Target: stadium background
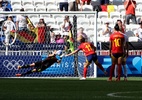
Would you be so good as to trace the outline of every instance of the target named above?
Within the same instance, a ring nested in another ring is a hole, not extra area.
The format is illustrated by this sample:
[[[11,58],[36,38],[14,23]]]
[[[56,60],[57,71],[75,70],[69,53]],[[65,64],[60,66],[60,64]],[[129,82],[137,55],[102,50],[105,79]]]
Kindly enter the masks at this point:
[[[47,47],[49,50],[53,50],[59,48],[59,49],[63,49],[63,45],[61,43],[60,45],[54,44],[47,45],[43,44],[28,44],[22,43],[17,42],[9,47],[9,50],[12,51],[9,55],[10,56],[5,56],[5,54],[3,53],[5,49],[5,47],[1,42],[0,46],[1,54],[0,60],[1,58],[0,64],[1,62],[0,71],[0,77],[14,77],[17,72],[18,72],[16,66],[19,64],[26,64],[31,63],[34,61],[41,60],[43,56],[44,55],[40,52],[36,52],[32,53],[33,52],[23,53],[19,51],[20,49],[28,51],[31,50],[31,52],[34,48],[35,52],[37,50],[47,50]],[[47,77],[45,76],[51,77],[64,76],[73,77],[77,75],[74,75],[75,71],[74,67],[72,63],[74,62],[74,57],[70,57],[68,58],[64,58],[62,63],[59,65],[56,64],[54,65],[50,68],[44,71],[40,74],[33,74],[28,76],[33,77]],[[141,58],[142,53],[141,50],[137,50],[137,47],[136,49],[130,50],[130,55],[127,61],[128,75],[133,76],[141,76],[142,74],[142,56]],[[111,63],[110,59],[106,50],[103,51],[103,48],[100,47],[100,44],[97,49],[101,51],[98,51],[99,57],[99,61],[102,63],[106,70],[109,70],[109,67]],[[83,63],[85,60],[83,56],[79,54],[78,58],[79,64],[78,68],[79,68],[78,70],[82,75]],[[88,73],[89,75],[87,76],[93,77],[94,73],[94,65],[90,66],[90,69]],[[102,72],[99,70],[97,70],[97,76],[103,76]],[[16,51],[18,52],[14,52],[14,51]],[[25,70],[24,70],[22,71],[27,71]],[[92,33],[90,36],[91,37]]]

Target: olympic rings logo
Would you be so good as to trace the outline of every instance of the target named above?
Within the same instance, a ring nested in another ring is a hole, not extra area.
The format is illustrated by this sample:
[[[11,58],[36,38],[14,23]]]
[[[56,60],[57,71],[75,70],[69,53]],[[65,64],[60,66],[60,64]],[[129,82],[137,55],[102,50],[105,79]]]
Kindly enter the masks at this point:
[[[18,70],[17,67],[18,65],[23,66],[24,64],[25,63],[21,60],[17,60],[19,61],[14,60],[8,61],[10,60],[7,60],[3,61],[3,66],[7,68],[9,70],[14,70],[12,69],[17,70]]]

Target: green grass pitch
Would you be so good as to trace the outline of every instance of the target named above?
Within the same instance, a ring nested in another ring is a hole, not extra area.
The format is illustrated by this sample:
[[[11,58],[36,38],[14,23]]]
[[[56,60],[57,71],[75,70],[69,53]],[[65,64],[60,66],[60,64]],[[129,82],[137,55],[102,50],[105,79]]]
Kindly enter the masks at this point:
[[[142,100],[142,78],[140,77],[132,77],[127,79],[129,80],[126,82],[122,80],[119,82],[111,81],[113,82],[107,82],[107,78],[100,78],[83,80],[81,81],[77,78],[70,78],[50,79],[44,78],[46,79],[36,79],[16,78],[0,78],[0,100]]]

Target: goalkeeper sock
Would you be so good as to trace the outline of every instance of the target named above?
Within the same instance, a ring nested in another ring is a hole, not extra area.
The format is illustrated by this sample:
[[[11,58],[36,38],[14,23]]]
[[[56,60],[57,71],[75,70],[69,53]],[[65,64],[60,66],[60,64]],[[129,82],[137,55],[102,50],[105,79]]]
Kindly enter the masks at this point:
[[[89,68],[84,67],[84,73],[83,77],[86,78],[87,74],[87,69]]]
[[[28,68],[32,66],[29,65],[24,65],[20,68]]]
[[[114,72],[115,64],[112,64],[112,65],[110,69],[110,75],[109,79],[113,79],[112,78]]]

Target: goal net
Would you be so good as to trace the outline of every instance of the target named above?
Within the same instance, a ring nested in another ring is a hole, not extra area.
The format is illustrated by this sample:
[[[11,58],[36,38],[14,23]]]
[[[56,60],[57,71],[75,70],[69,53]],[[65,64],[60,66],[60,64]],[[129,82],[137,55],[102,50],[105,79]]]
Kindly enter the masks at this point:
[[[30,64],[37,61],[43,60],[51,53],[55,50],[63,50],[64,53],[68,53],[73,51],[73,50],[77,49],[78,44],[76,40],[77,40],[77,36],[80,34],[85,33],[84,36],[87,40],[88,41],[93,42],[95,46],[96,44],[96,37],[97,31],[96,33],[97,25],[96,12],[2,12],[0,15],[4,17],[4,20],[1,21],[0,26],[0,50],[1,48],[0,57],[1,61],[0,70],[0,77],[15,77],[15,74],[19,73],[23,73],[27,71],[31,70],[31,68],[27,69],[22,69],[18,70],[17,66],[19,65],[24,66],[22,65]],[[72,56],[67,57],[63,57],[63,58],[60,64],[55,63],[51,66],[45,70],[39,73],[34,73],[26,75],[26,77],[81,77],[83,74],[83,65],[85,61],[84,53],[80,52]],[[96,68],[93,63],[89,66],[87,77],[96,77]]]

